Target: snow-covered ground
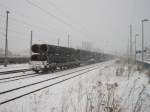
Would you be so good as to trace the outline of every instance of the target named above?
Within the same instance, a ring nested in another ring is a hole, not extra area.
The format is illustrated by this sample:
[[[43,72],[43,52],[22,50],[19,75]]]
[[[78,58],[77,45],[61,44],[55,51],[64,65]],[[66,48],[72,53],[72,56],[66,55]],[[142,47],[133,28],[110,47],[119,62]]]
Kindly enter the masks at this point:
[[[120,61],[116,60],[105,62],[99,64],[99,68],[89,72],[85,74],[75,78],[48,88],[43,90],[21,98],[3,105],[0,105],[0,112],[149,112],[150,108],[150,88],[149,79],[145,71],[139,70],[137,66],[132,66]],[[25,82],[19,81],[14,83],[21,84],[17,86],[19,86]],[[1,87],[3,89],[12,88],[10,87],[2,87],[2,84]],[[61,74],[59,73],[54,73],[54,75]],[[45,78],[49,76],[40,76]],[[28,80],[25,81],[29,84]],[[41,80],[39,77],[37,80]],[[36,79],[32,80],[32,81],[36,81]],[[61,73],[66,72],[65,70]],[[33,85],[33,90],[35,89]]]
[[[30,66],[27,62],[26,64],[11,64],[6,67],[3,66],[5,65],[0,65],[0,72],[7,71],[15,70],[22,69],[26,69],[30,68]]]

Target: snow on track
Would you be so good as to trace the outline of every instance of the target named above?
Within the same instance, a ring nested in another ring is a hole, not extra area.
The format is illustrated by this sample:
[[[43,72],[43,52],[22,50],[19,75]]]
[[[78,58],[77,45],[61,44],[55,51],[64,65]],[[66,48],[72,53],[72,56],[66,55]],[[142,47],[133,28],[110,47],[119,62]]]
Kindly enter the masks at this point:
[[[10,111],[13,112],[63,112],[61,111],[68,112],[85,112],[87,108],[91,109],[90,102],[93,107],[93,112],[97,111],[96,109],[98,99],[100,100],[102,105],[100,105],[100,112],[106,112],[106,107],[111,107],[111,98],[114,98],[115,105],[114,109],[120,109],[124,112],[136,112],[140,108],[142,112],[149,112],[150,108],[150,86],[148,83],[148,79],[143,71],[139,71],[133,66],[131,70],[129,69],[130,67],[126,64],[118,64],[116,60],[100,63],[99,68],[72,79],[48,88],[31,94],[18,99],[0,106],[0,112]],[[85,67],[81,67],[72,69],[55,73],[47,74],[34,78],[23,80],[16,81],[12,83],[4,84],[5,88],[0,92],[13,88],[12,87],[18,87],[27,83],[30,84],[33,80],[33,82],[37,82],[45,79],[55,77],[60,75],[78,70]],[[58,81],[62,80],[62,78],[52,80],[26,88],[11,92],[11,94],[8,93],[0,95],[0,101],[5,101],[10,98],[14,98],[14,97],[24,93],[32,91],[57,82]],[[89,98],[89,102],[89,107],[85,107]],[[97,97],[96,98],[96,94],[101,95]],[[109,97],[109,95],[115,95],[114,96]],[[9,88],[8,86],[13,86]],[[68,78],[69,76],[64,77]],[[76,74],[71,75],[77,75]]]
[[[28,78],[40,76],[40,74],[33,73],[29,73],[27,74],[19,75],[10,77],[2,78],[0,79],[0,83],[6,83],[19,80],[26,79]]]
[[[15,64],[9,65],[6,67],[5,67],[2,65],[0,65],[0,72],[9,71],[23,69],[29,69],[30,67],[31,66],[27,63],[28,64]]]
[[[5,100],[14,98],[14,97],[22,95],[22,94],[37,90],[37,89],[47,86],[65,79],[70,77],[69,75],[70,73],[72,77],[73,76],[77,76],[75,75],[80,74],[86,72],[87,72],[92,69],[93,71],[93,65],[91,65],[89,66],[77,68],[73,70],[69,70],[57,73],[52,74],[53,76],[48,75],[50,74],[45,75],[44,73],[44,75],[40,75],[40,77],[33,78],[27,79],[22,80],[21,82],[19,81],[12,82],[5,84],[7,83],[1,84],[0,83],[0,88],[1,88],[0,92],[0,96],[1,102],[5,101]],[[62,76],[64,73],[64,75],[64,77],[56,78],[54,77]],[[42,81],[43,81],[41,85],[41,83],[37,84],[39,83],[36,83]],[[27,85],[33,84],[34,82],[34,85],[28,86]],[[21,89],[20,87],[23,87],[21,86],[26,87]],[[97,64],[95,64],[94,66],[95,68]],[[2,88],[5,87],[6,87],[7,85],[7,88]],[[18,88],[17,90],[14,88]],[[13,91],[10,89],[14,89]],[[69,74],[68,75],[65,75],[65,74]],[[7,91],[10,90],[12,91]],[[44,81],[45,80],[47,81]],[[29,88],[26,88],[27,87]]]

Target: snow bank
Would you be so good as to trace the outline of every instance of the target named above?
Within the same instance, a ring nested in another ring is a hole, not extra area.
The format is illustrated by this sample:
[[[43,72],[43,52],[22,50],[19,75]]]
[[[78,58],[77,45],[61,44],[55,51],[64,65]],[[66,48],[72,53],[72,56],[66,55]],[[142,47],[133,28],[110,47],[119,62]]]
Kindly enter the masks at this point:
[[[5,67],[2,65],[0,65],[0,72],[7,71],[15,70],[22,69],[26,69],[30,68],[30,66],[27,62],[26,64],[11,64],[6,67]]]
[[[148,79],[145,73],[137,70],[135,66],[127,65],[126,63],[115,60],[99,64],[99,68],[84,75],[78,77],[57,85],[22,98],[4,105],[0,105],[0,112],[55,112],[142,112],[149,112],[150,108],[150,86],[148,83]]]

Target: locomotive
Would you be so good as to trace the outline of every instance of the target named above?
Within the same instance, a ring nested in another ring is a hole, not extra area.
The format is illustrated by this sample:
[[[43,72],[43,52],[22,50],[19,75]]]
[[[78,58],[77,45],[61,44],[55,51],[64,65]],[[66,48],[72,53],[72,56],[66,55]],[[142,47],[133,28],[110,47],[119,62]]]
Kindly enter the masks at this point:
[[[100,60],[101,55],[100,53],[92,52],[84,50],[77,49],[64,47],[52,45],[44,44],[35,44],[31,47],[33,54],[32,52],[31,61],[32,70],[38,73],[39,72],[45,72],[50,71],[52,72],[56,70],[57,69],[62,69],[60,70],[71,68],[80,66],[82,64],[92,63],[99,62]]]

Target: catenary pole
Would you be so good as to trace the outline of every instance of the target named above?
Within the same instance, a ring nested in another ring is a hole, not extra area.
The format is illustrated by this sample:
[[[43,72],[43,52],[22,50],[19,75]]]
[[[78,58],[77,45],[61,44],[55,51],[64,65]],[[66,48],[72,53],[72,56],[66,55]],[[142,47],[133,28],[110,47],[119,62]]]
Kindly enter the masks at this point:
[[[5,45],[5,55],[4,66],[7,67],[8,61],[8,14],[11,12],[7,11],[6,12],[6,32]]]
[[[70,36],[68,32],[68,49],[70,45],[69,46],[70,42]]]
[[[142,62],[144,62],[144,50],[145,52],[144,47],[144,22],[149,21],[150,21],[149,19],[143,19],[142,21],[141,19],[142,31],[142,52],[141,50],[142,56]]]
[[[130,23],[130,61],[132,61],[132,25]]]
[[[135,34],[135,65],[137,61],[136,57],[137,57],[136,53],[137,49],[136,46],[137,48],[136,42],[137,44],[137,36],[140,36],[137,34]]]
[[[33,37],[33,33],[34,32],[30,31],[31,36],[30,34],[31,38],[30,43],[30,58],[32,55],[32,45]]]
[[[59,48],[60,39],[58,37],[57,44]]]

